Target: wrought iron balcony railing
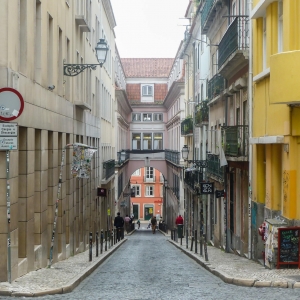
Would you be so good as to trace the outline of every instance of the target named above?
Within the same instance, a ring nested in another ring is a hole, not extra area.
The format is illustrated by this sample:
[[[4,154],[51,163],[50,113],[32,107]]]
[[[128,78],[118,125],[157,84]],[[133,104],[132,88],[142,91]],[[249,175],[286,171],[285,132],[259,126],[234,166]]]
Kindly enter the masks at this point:
[[[234,126],[223,126],[222,129],[222,135],[225,155],[230,156],[238,157],[243,156],[248,156],[249,146],[249,130],[248,125],[238,125]]]
[[[195,126],[200,126],[207,125],[209,120],[209,109],[208,104],[207,106],[208,101],[202,101],[202,102],[198,104],[195,108],[196,109],[195,114]]]
[[[249,17],[236,17],[234,21],[231,23],[218,46],[218,68],[222,68],[221,67],[229,57],[233,53],[238,50],[249,50]]]
[[[201,13],[201,28],[203,28],[205,23],[206,23],[210,13],[213,7],[214,3],[215,0],[207,0],[205,3]]]
[[[187,118],[181,122],[181,135],[188,135],[193,134],[193,119],[191,118]]]
[[[104,162],[103,163],[103,179],[107,179],[111,177],[113,174],[114,176],[115,170],[115,160],[109,160]]]
[[[201,182],[203,182],[203,173],[199,170],[195,169],[194,171],[185,172],[184,182],[188,185],[191,189],[196,191],[195,185],[196,185]]]
[[[208,100],[210,100],[217,96],[218,95],[224,90],[225,86],[225,81],[222,75],[218,74],[217,74],[209,80],[208,85]]]
[[[224,167],[220,167],[220,160],[218,155],[212,154],[208,154],[207,157],[207,161],[208,165],[207,170],[207,175],[209,176],[213,176],[222,181],[224,180]]]
[[[165,149],[165,159],[174,163],[175,164],[179,165],[180,163],[180,152],[167,149]]]
[[[150,183],[154,183],[156,180],[156,176],[154,175],[151,177],[144,176],[144,182]]]

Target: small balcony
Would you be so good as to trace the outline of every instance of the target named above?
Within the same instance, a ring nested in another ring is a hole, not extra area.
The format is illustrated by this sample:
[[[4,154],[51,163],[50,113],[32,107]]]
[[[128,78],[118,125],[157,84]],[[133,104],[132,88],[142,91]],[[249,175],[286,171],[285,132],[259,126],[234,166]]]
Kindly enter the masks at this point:
[[[202,34],[207,34],[208,31],[210,27],[213,22],[214,18],[216,14],[216,6],[220,4],[221,4],[222,1],[218,0],[206,0],[202,9],[201,14],[201,22]]]
[[[180,163],[180,152],[166,149],[165,152],[165,159],[177,165],[181,164]]]
[[[197,105],[195,109],[196,109],[195,114],[195,126],[200,127],[206,125],[208,125],[209,119],[209,109],[208,104],[207,106],[208,101],[203,101]]]
[[[181,135],[183,136],[192,135],[193,133],[193,119],[190,117],[191,118],[187,118],[181,122]]]
[[[220,167],[220,160],[218,155],[212,154],[208,154],[207,157],[207,166],[208,164],[207,170],[207,174],[208,176],[220,181],[223,181],[224,179],[224,167]]]
[[[194,186],[197,185],[201,182],[203,182],[203,174],[200,170],[196,169],[192,171],[185,171],[185,175],[184,180],[185,184],[189,186],[190,188],[196,192],[197,188]]]
[[[225,80],[223,76],[219,74],[216,74],[208,83],[208,100],[210,100],[216,97],[224,90],[225,86]]]
[[[107,179],[106,180],[110,178],[111,176],[115,174],[115,160],[109,160],[104,162],[103,163],[103,179]]]
[[[222,134],[224,147],[224,151],[226,156],[238,157],[245,156],[243,157],[248,157],[249,145],[249,130],[248,125],[239,125],[235,126],[230,126],[222,127]]]
[[[156,176],[154,175],[150,176],[144,176],[144,182],[147,183],[154,183],[156,180]]]
[[[226,78],[232,77],[232,73],[238,71],[249,63],[249,17],[236,17],[234,21],[231,23],[218,46],[218,54],[219,52],[218,61],[218,69],[220,74],[221,74]]]

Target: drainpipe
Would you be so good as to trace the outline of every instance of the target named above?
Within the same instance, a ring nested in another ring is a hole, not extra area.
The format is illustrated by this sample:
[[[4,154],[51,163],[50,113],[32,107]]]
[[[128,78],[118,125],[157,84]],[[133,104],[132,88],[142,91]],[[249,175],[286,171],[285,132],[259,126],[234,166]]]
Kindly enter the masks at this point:
[[[252,49],[252,21],[249,17],[249,34],[250,32],[249,41],[249,59],[248,92],[249,115],[249,141],[252,137],[252,99],[253,79],[253,66],[252,68],[253,59],[252,54],[253,56]],[[252,155],[252,147],[249,142],[249,179],[248,202],[248,259],[252,259],[252,247],[251,243],[252,239],[252,226],[251,218],[252,196],[252,177],[253,171],[252,166],[253,162]],[[252,2],[253,1],[249,0],[249,15],[250,17],[250,13],[252,9]]]

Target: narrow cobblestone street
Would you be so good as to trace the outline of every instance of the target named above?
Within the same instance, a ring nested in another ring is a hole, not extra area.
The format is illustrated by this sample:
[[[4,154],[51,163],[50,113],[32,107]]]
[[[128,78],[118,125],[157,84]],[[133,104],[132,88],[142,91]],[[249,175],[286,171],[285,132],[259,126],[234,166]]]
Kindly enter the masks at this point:
[[[278,299],[285,298],[291,300],[300,298],[300,289],[292,289],[242,287],[225,283],[220,279],[207,271],[168,241],[168,238],[159,232],[153,235],[150,230],[141,230],[128,237],[128,241],[119,248],[71,293],[40,297],[39,299],[105,299],[103,300],[114,299],[149,300],[155,299],[159,300],[176,299],[250,299]],[[0,299],[10,299],[10,297],[1,296]],[[25,299],[37,299],[36,297]]]

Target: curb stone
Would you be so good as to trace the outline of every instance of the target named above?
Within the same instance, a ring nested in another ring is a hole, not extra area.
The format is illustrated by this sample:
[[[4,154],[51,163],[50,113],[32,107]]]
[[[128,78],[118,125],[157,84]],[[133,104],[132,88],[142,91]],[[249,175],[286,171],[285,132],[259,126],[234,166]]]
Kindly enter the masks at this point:
[[[257,281],[254,283],[254,287],[271,287],[272,282],[270,281]]]
[[[287,288],[288,286],[288,282],[274,281],[273,281],[271,285],[273,287],[283,288]]]
[[[232,284],[238,285],[239,286],[252,287],[254,286],[255,280],[253,279],[236,278],[235,278],[233,278]]]

